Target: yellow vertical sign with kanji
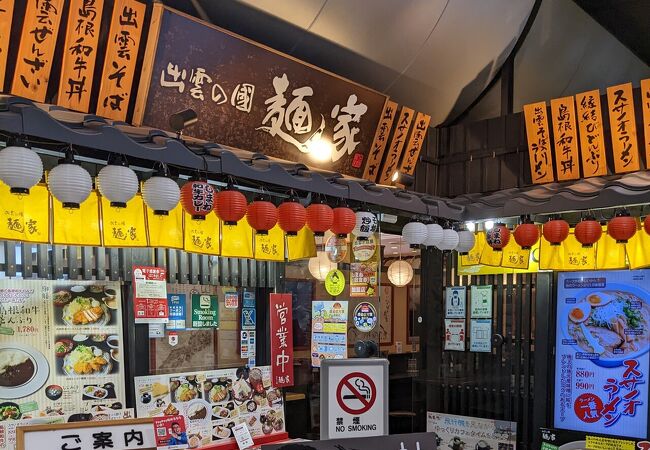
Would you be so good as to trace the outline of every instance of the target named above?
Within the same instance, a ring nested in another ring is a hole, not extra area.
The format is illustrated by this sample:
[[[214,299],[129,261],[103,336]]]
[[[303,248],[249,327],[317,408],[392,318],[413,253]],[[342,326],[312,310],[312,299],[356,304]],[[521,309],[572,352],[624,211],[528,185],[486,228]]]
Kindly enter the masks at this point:
[[[556,170],[558,181],[574,180],[580,178],[580,161],[578,143],[579,145],[576,124],[576,111],[573,96],[565,97],[551,100],[551,114],[554,136],[554,143]]]
[[[253,231],[245,217],[244,219],[238,221],[236,225],[230,225],[222,224],[221,231],[221,255],[225,257],[253,258]]]
[[[124,208],[116,207],[111,206],[110,201],[104,197],[101,197],[101,208],[103,245],[107,247],[145,247],[148,245],[147,238],[147,230],[145,216],[145,207],[142,195],[138,193],[130,200],[129,200]]]
[[[46,243],[50,242],[49,205],[49,192],[46,186],[41,184],[31,187],[29,195],[17,194],[12,194],[8,186],[0,181],[0,239],[38,243]]]
[[[464,266],[470,266],[479,265],[483,249],[486,244],[486,237],[485,232],[479,232],[475,234],[475,242],[473,248],[465,255],[460,255],[461,265]]]
[[[633,237],[629,239],[627,244],[625,244],[627,258],[629,263],[630,269],[636,269],[650,267],[650,236],[642,229],[637,231]]]
[[[525,270],[529,268],[530,257],[531,249],[523,249],[516,243],[515,239],[511,237],[508,243],[502,251],[502,260],[501,267]]]
[[[557,245],[553,245],[542,236],[540,237],[540,246],[539,259],[540,257],[539,268],[542,270],[562,270],[565,266],[565,258],[564,243]]]
[[[298,232],[296,236],[287,236],[286,240],[288,260],[292,261],[314,257],[317,255],[314,233],[305,226]]]
[[[580,143],[580,150],[583,172],[583,177],[602,176],[607,175],[608,171],[607,166],[602,112],[601,108],[600,93],[598,90],[587,91],[576,95],[577,113],[579,129]]]
[[[146,208],[147,225],[149,246],[154,248],[158,247],[183,249],[183,209],[180,202],[174,209],[168,212],[168,215],[156,215],[150,208]]]
[[[576,238],[572,231],[563,243],[564,251],[564,265],[563,270],[592,270],[596,268],[596,245],[584,247]]]
[[[632,83],[626,83],[607,88],[607,94],[610,126],[612,138],[612,148],[613,150],[615,173],[623,173],[637,171],[640,169],[640,159],[637,136],[633,96],[632,87]]]
[[[259,260],[280,261],[284,261],[285,257],[284,231],[277,225],[265,234],[256,233],[254,241],[254,257]]]
[[[93,190],[85,201],[81,203],[79,208],[75,209],[65,209],[59,200],[52,198],[53,212],[53,244],[72,245],[97,246],[101,245],[100,225],[99,212],[99,195],[97,191]]]
[[[622,269],[627,268],[626,255],[626,244],[621,243],[617,243],[615,239],[610,236],[605,232],[604,232],[597,244],[596,257],[596,268],[600,270],[603,269]]]
[[[204,219],[193,219],[191,214],[184,212],[184,250],[188,252],[219,256],[220,252],[220,221],[216,214],[207,214]]]
[[[553,162],[551,148],[550,136],[546,105],[545,101],[523,106],[524,113],[530,161],[531,179],[534,184],[545,183],[554,181]]]
[[[646,159],[646,168],[650,167],[650,79],[645,79],[640,81],[643,122],[643,127],[644,143]]]

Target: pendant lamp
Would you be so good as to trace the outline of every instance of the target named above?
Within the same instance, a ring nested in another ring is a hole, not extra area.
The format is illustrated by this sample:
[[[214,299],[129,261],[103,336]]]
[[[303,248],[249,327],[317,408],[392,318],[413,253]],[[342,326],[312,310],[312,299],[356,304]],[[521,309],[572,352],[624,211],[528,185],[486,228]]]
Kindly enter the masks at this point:
[[[404,225],[402,232],[402,237],[412,248],[416,248],[425,242],[428,236],[428,232],[427,225],[421,222],[417,221],[413,221]]]
[[[510,232],[506,225],[502,223],[496,223],[486,234],[486,240],[487,244],[495,250],[500,251],[509,243],[510,237]]]
[[[387,275],[390,282],[397,287],[401,287],[405,286],[410,283],[413,277],[413,269],[411,265],[406,261],[400,259],[391,263],[387,271]]]
[[[219,218],[223,221],[225,225],[236,225],[238,221],[245,217],[247,210],[247,200],[244,194],[234,188],[233,184],[229,183],[226,188],[217,193],[215,197],[215,212]]]
[[[459,230],[458,235],[459,241],[456,250],[459,254],[464,255],[468,254],[475,244],[475,236],[473,232],[466,230]]]
[[[183,185],[180,191],[180,201],[184,210],[191,216],[193,220],[204,220],[206,215],[210,213],[214,209],[215,199],[215,190],[213,186],[208,183],[205,179],[192,179]]]
[[[255,230],[257,234],[264,235],[278,223],[278,210],[276,206],[264,196],[259,196],[254,201],[249,204],[246,216],[249,225]]]
[[[166,165],[163,164],[156,174],[147,180],[143,185],[142,192],[144,201],[147,206],[152,209],[155,215],[166,215],[178,205],[180,198],[180,189],[178,185],[170,176]]]
[[[9,187],[12,194],[29,194],[29,189],[35,185],[42,179],[43,173],[43,165],[39,155],[28,147],[9,146],[0,151],[0,180]]]
[[[443,229],[443,233],[441,242],[436,246],[441,250],[445,251],[449,251],[454,250],[458,246],[459,242],[459,238],[458,234],[455,230],[451,229]]]
[[[355,213],[355,226],[352,232],[358,238],[362,240],[367,239],[372,235],[378,231],[378,220],[376,215],[369,211],[362,210]]]
[[[592,217],[587,216],[575,226],[574,232],[576,240],[581,243],[583,247],[591,247],[598,242],[602,235],[602,225]]]
[[[525,218],[521,224],[517,226],[513,233],[514,238],[516,242],[523,250],[530,249],[536,244],[539,239],[539,229],[529,218]]]
[[[650,216],[646,216],[644,220],[644,229],[646,233],[650,235]]]
[[[442,240],[443,236],[443,228],[438,224],[432,223],[434,224],[427,224],[426,227],[427,232],[427,236],[423,244],[428,247],[434,246],[437,247]]]
[[[333,223],[331,229],[333,233],[342,238],[351,233],[356,225],[356,216],[353,210],[346,206],[339,206],[333,209]]]
[[[110,206],[113,207],[125,208],[130,200],[136,195],[139,185],[137,174],[133,170],[129,168],[125,158],[119,156],[105,166],[101,169],[97,177],[97,185],[101,195],[110,201]]]
[[[65,209],[79,209],[81,204],[88,198],[92,189],[92,179],[88,171],[81,166],[74,158],[72,149],[71,148],[66,151],[66,156],[60,160],[58,165],[49,171],[47,179],[48,188],[53,197],[60,201]]]
[[[311,203],[306,209],[306,226],[317,236],[324,236],[325,232],[333,226],[334,214],[332,208],[328,205],[324,203]]]
[[[281,229],[289,236],[296,236],[299,231],[305,226],[307,218],[307,213],[305,207],[301,204],[296,196],[292,195],[289,199],[281,203],[278,208],[278,223]]]
[[[328,257],[326,251],[318,251],[317,256],[309,259],[308,266],[309,271],[311,275],[315,278],[320,281],[324,281],[328,273],[332,270],[337,270],[337,264],[331,261]]]
[[[570,228],[568,223],[564,220],[560,219],[551,219],[543,225],[542,232],[543,236],[551,245],[555,246],[559,245],[568,237]]]
[[[607,227],[608,234],[618,242],[616,243],[627,243],[629,239],[633,237],[637,230],[636,219],[630,216],[629,212],[622,210],[617,213],[616,216],[609,221]]]

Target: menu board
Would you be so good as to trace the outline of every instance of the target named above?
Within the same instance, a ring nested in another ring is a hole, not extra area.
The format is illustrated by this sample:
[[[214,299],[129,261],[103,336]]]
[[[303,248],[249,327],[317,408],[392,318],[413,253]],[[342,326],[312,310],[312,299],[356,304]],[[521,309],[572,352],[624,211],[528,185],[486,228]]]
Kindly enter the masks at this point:
[[[312,334],[311,357],[313,367],[320,367],[320,361],[323,359],[343,359],[347,358],[347,333],[348,305],[348,301],[312,301]]]
[[[650,449],[650,441],[646,438],[642,440],[630,439],[618,437],[609,437],[596,434],[548,428],[540,428],[541,445],[540,450],[575,450],[579,449],[600,450],[646,450]]]
[[[273,386],[271,380],[271,368],[267,366],[249,368],[235,368],[210,371],[138,377],[134,378],[137,417],[185,416],[188,442],[191,449],[217,443],[236,443],[232,429],[237,425],[245,423],[253,436],[264,436],[285,432],[284,404],[281,391]]]
[[[5,420],[12,420],[95,411],[106,409],[123,409],[125,401],[125,395],[123,371],[121,291],[119,282],[14,280],[0,280],[0,417]]]
[[[558,279],[558,292],[555,388],[555,428],[640,438],[648,436],[648,384],[650,333],[650,270],[561,273]]]
[[[435,433],[436,446],[440,449],[459,449],[512,450],[516,449],[517,435],[517,423],[513,422],[445,414],[434,412],[427,412],[427,432]]]

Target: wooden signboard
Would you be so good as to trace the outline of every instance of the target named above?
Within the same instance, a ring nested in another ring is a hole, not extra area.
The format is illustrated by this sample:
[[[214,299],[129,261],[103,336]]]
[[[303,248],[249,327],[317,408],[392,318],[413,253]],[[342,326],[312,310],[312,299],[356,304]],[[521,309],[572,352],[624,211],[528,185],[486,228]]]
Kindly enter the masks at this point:
[[[152,18],[134,116],[135,124],[168,129],[169,114],[189,108],[197,112],[199,121],[185,132],[189,135],[227,145],[354,176],[361,177],[387,98],[382,94],[305,63],[239,36],[157,3],[153,5]],[[322,161],[310,156],[312,149],[324,143],[332,150]]]
[[[92,92],[94,70],[96,62],[104,0],[70,0],[70,6],[66,36],[63,51],[62,66],[57,104],[67,108],[87,113]]]
[[[389,149],[382,167],[378,182],[381,184],[390,184],[394,172],[398,170],[398,167],[407,138],[409,129],[415,113],[413,109],[403,106],[397,123],[395,127]]]
[[[574,100],[574,96],[570,96],[551,100],[551,113],[554,135],[554,143],[556,170],[558,181],[574,180],[580,178],[580,168],[579,145],[576,124],[576,116]]]
[[[127,116],[129,102],[131,97],[133,81],[146,9],[146,5],[135,0],[115,0],[102,74],[96,113],[101,116],[116,120],[124,121]],[[173,108],[169,115],[177,110]],[[148,65],[145,60],[144,66]]]
[[[418,112],[415,120],[401,165],[399,171],[403,174],[413,175],[415,171],[416,166],[431,118],[429,115],[419,112]]]
[[[26,8],[20,42],[17,62],[10,93],[39,102],[44,102],[46,96],[54,55],[55,48],[65,1],[61,0],[27,0]]]
[[[641,96],[643,116],[643,131],[646,161],[646,168],[650,167],[650,79],[646,79],[640,81],[641,91]]]
[[[0,90],[4,91],[4,84],[6,71],[7,59],[9,48],[9,43],[14,6],[15,0],[0,0]]]
[[[576,95],[577,113],[579,127],[580,143],[580,150],[584,177],[601,176],[607,175],[606,147],[605,146],[603,122],[600,98],[600,94],[598,90],[587,91]]]
[[[530,159],[531,178],[534,184],[545,183],[554,181],[553,165],[549,128],[546,105],[545,101],[532,104],[523,105]]]
[[[398,106],[396,102],[388,101],[385,106],[378,126],[376,130],[372,145],[368,156],[364,171],[363,178],[371,181],[375,181],[379,173],[381,164],[395,117]]]
[[[637,171],[640,169],[640,158],[637,138],[633,96],[632,89],[632,83],[627,83],[619,85],[608,87],[607,93],[610,127],[611,131],[615,173],[623,173]]]

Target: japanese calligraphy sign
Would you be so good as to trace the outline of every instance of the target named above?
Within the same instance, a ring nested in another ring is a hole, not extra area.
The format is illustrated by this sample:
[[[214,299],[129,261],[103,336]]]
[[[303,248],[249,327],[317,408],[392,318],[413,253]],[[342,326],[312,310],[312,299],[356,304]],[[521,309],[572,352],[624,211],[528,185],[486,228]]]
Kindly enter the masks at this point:
[[[600,94],[598,90],[593,90],[576,95],[577,112],[580,136],[580,143],[583,173],[583,177],[600,176],[607,175],[606,149],[605,145],[602,112],[601,107]]]
[[[494,450],[501,449],[511,449],[516,448],[517,438],[517,423],[513,422],[445,414],[434,412],[427,412],[427,431],[435,433],[440,441],[438,448],[490,449]]]
[[[644,141],[646,160],[646,167],[648,166],[650,159],[650,79],[646,79],[640,81],[641,92],[641,96],[643,120],[643,130]]]
[[[430,121],[431,117],[418,111],[410,136],[399,171],[404,174],[413,175],[426,134]]]
[[[70,209],[64,208],[62,202],[55,198],[52,198],[53,243],[67,245],[82,245],[97,246],[101,245],[101,239],[99,213],[99,208],[100,198],[97,191],[93,190],[85,201],[81,203],[80,208],[76,209]]]
[[[545,102],[540,102],[523,106],[526,128],[532,181],[534,184],[545,183],[554,181],[553,164],[551,149],[551,143],[546,104]]]
[[[356,176],[361,176],[387,97],[381,94],[306,64],[184,14],[157,4],[153,7],[152,21],[134,119],[137,124],[167,129],[169,113],[190,107],[198,113],[199,121],[187,132],[196,137],[292,161],[301,162]],[[323,140],[328,142],[332,151],[327,161],[316,161],[308,153]]]
[[[365,166],[363,177],[371,181],[375,181],[379,173],[381,164],[388,141],[389,137],[397,111],[398,104],[392,101],[388,101],[385,106],[370,149],[367,162]]]
[[[270,306],[269,310],[270,318],[272,380],[274,386],[279,387],[284,387],[293,386],[294,382],[293,353],[293,332],[292,309],[292,294],[272,294],[269,295],[270,299]]]
[[[67,30],[64,47],[58,99],[57,104],[67,108],[83,112],[88,112],[93,82],[93,77],[97,54],[104,0],[71,0],[70,5]]]
[[[620,436],[642,438],[647,437],[648,399],[648,382],[650,335],[650,294],[647,290],[650,277],[650,270],[560,273],[558,280],[558,293],[555,386],[555,426],[571,430]]]
[[[146,7],[146,5],[135,0],[115,0],[102,74],[96,114],[116,120],[126,120],[129,102],[131,97],[132,87]]]
[[[0,181],[0,228],[0,239],[39,243],[48,243],[50,239],[49,193],[46,186],[40,184],[30,188],[30,196],[15,195],[10,193],[10,188]]]
[[[138,193],[132,199],[127,202],[126,207],[112,207],[109,200],[102,196],[101,203],[102,239],[104,247],[147,247],[147,230],[145,222],[145,205],[142,198],[142,195]]]
[[[553,127],[556,170],[558,181],[563,181],[576,179],[580,179],[580,168],[579,145],[577,131],[576,116],[574,100],[574,96],[570,96],[551,100],[551,115]]]
[[[407,138],[409,129],[415,113],[413,109],[403,106],[401,110],[399,118],[396,124],[387,154],[377,181],[381,184],[389,184],[394,173],[398,169],[400,160]]]
[[[640,170],[640,157],[637,139],[633,95],[631,83],[621,84],[622,85],[612,86],[607,88],[607,93],[610,127],[611,130],[615,172],[622,173],[636,171]]]
[[[65,3],[64,0],[28,0],[25,13],[18,54],[18,58],[15,70],[11,89],[11,93],[20,96],[36,101],[41,102],[45,100],[50,74],[52,68],[55,46]]]
[[[4,84],[6,72],[7,59],[9,48],[11,27],[14,7],[15,0],[0,0],[0,87],[4,88]]]

